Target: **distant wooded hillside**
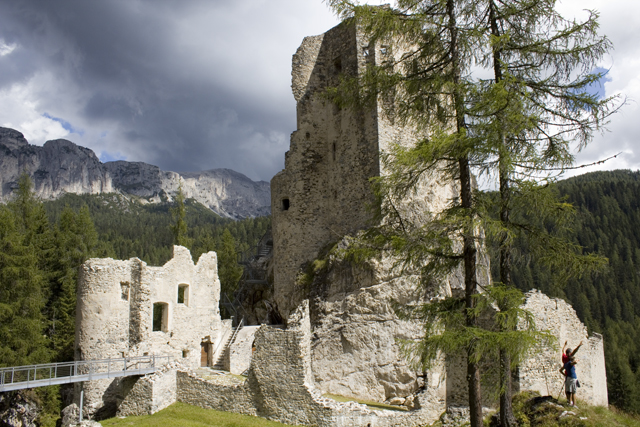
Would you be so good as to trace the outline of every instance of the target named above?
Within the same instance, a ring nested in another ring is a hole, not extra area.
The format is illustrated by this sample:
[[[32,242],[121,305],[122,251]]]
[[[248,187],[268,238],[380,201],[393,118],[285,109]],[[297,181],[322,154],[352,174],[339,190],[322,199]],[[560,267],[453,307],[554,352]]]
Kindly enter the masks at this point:
[[[44,206],[51,222],[56,223],[66,205],[76,212],[82,205],[87,205],[100,242],[99,255],[119,259],[128,259],[132,257],[138,257],[150,265],[159,266],[171,259],[173,242],[173,235],[171,230],[172,218],[170,211],[173,203],[142,204],[117,194],[85,195],[66,194],[58,200],[44,202]],[[188,236],[194,240],[191,251],[195,262],[203,252],[219,247],[224,230],[228,229],[235,240],[238,252],[244,252],[254,247],[270,225],[270,216],[251,218],[237,221],[221,217],[206,207],[192,199],[185,201],[186,209],[186,219],[188,227]]]

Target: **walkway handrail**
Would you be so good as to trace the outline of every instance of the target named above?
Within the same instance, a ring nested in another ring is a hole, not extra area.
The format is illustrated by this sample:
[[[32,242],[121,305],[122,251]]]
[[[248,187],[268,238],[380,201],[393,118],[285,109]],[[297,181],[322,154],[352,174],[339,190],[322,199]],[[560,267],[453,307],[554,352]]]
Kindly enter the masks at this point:
[[[169,362],[172,357],[165,355],[149,355],[145,356],[74,361],[0,368],[0,392],[28,388],[108,378],[137,375],[142,375],[153,372],[159,367]]]
[[[238,333],[241,328],[242,330],[242,328],[244,324],[244,318],[243,316],[240,322],[236,328],[232,336],[230,342],[229,340],[229,345],[233,344]]]

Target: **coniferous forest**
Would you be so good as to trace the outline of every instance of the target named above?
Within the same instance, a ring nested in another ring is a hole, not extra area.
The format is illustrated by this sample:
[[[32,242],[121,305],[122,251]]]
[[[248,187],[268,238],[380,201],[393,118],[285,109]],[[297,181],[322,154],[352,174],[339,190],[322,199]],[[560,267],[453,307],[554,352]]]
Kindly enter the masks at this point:
[[[0,366],[7,366],[70,360],[72,356],[77,267],[89,257],[139,258],[151,265],[161,265],[170,259],[173,242],[171,204],[143,204],[115,194],[93,196],[68,194],[56,201],[40,202],[30,193],[28,180],[23,180],[14,200],[0,209]],[[576,214],[573,238],[588,252],[594,252],[608,258],[608,266],[599,273],[572,280],[563,288],[555,287],[550,272],[528,259],[526,247],[519,246],[513,280],[522,291],[538,288],[551,296],[563,298],[570,302],[591,332],[599,332],[604,336],[610,404],[628,412],[640,413],[640,172],[613,171],[591,173],[561,181],[557,185],[558,192],[574,205]],[[250,251],[270,225],[270,217],[263,217],[236,221],[220,217],[202,205],[187,199],[185,216],[194,261],[205,251],[218,250],[220,259],[234,260],[233,252]],[[54,413],[60,402],[55,389],[44,388],[37,391],[44,405]]]

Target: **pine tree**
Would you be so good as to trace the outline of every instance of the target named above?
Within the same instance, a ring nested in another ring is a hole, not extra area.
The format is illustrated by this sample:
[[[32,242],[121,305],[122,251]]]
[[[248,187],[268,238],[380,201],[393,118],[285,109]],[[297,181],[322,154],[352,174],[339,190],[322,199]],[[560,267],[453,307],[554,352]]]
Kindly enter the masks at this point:
[[[17,205],[10,205],[13,209],[0,205],[0,365],[11,366],[48,362],[50,358],[47,340],[44,335],[46,324],[43,314],[46,302],[47,275],[40,267],[39,249],[33,243],[38,241],[41,237],[36,233],[37,227],[28,228],[24,225],[33,225],[15,213],[22,210],[16,207],[24,207],[23,212],[33,213],[32,205],[28,203],[31,199],[18,196]],[[24,181],[25,186],[30,183]]]
[[[174,222],[171,228],[174,236],[174,244],[190,248],[193,243],[193,239],[189,238],[187,232],[185,199],[182,187],[182,182],[180,181],[175,200],[176,206],[171,211]]]
[[[231,300],[233,293],[236,289],[239,280],[242,275],[243,269],[238,263],[238,258],[235,240],[228,229],[224,229],[220,243],[217,245],[218,269],[218,274],[221,285],[221,298],[223,293]]]
[[[73,360],[73,351],[75,323],[76,292],[78,269],[83,262],[96,254],[95,252],[98,245],[98,238],[88,208],[85,204],[77,214],[67,206],[63,211],[54,233],[57,253],[55,268],[56,277],[53,286],[53,292],[50,311],[51,317],[51,338],[57,360],[62,361]]]

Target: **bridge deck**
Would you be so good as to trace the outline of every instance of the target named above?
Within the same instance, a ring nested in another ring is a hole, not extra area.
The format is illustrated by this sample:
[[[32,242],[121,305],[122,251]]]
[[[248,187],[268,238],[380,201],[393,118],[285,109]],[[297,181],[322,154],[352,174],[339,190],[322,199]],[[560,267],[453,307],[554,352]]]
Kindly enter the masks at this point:
[[[127,358],[92,360],[12,367],[0,368],[0,392],[45,386],[128,376],[145,375],[153,372],[171,360],[171,356],[157,356],[153,355]]]

